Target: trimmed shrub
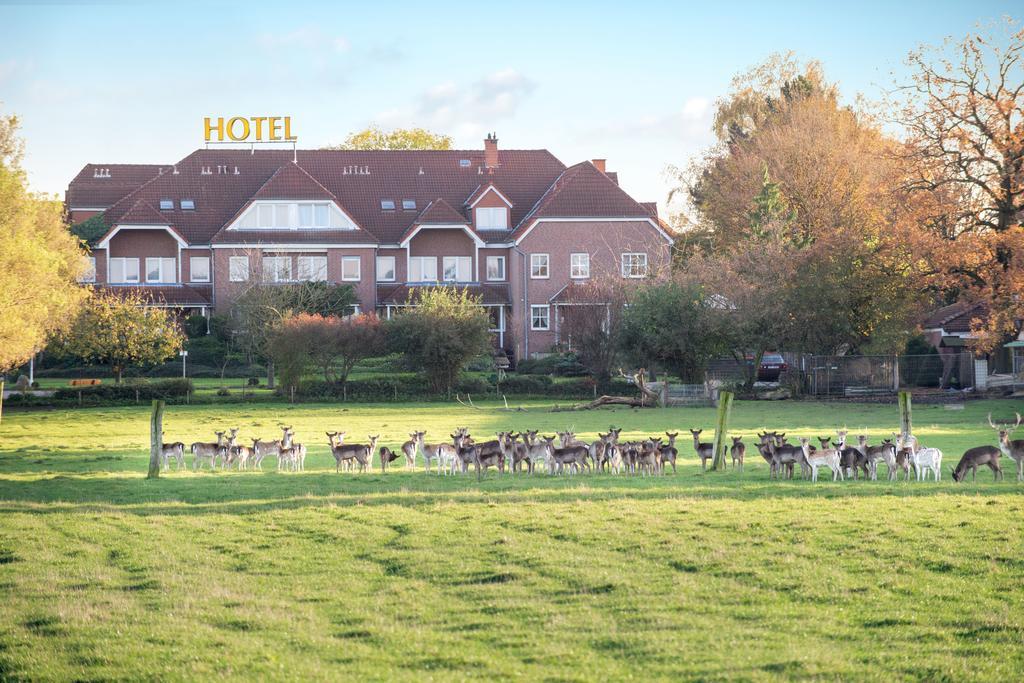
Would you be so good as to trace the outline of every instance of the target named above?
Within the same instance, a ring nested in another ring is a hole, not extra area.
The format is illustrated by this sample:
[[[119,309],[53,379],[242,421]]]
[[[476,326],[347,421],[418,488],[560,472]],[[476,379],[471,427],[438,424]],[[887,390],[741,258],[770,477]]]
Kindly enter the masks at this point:
[[[182,398],[194,390],[191,380],[179,378],[153,382],[143,381],[134,381],[119,385],[109,384],[86,387],[72,387],[57,389],[53,397],[54,402],[78,402],[80,396],[83,403],[122,402],[126,401]]]

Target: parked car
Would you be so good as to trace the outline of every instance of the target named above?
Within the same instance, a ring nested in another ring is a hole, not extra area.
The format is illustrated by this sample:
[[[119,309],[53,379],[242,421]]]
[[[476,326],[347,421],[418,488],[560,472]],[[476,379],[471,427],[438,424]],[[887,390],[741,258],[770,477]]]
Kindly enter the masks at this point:
[[[777,382],[783,372],[788,369],[788,365],[782,355],[776,352],[767,352],[763,354],[757,375],[757,381],[768,382]],[[754,362],[754,354],[746,354],[746,359],[749,366]]]

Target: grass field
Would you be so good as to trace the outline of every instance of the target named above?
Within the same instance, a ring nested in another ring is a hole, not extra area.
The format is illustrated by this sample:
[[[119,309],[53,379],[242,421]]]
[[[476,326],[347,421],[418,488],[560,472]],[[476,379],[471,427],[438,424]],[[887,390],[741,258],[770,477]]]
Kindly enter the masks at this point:
[[[622,476],[442,478],[418,472],[335,474],[323,431],[344,429],[351,443],[371,432],[396,447],[414,427],[439,440],[458,424],[482,436],[505,428],[574,429],[587,437],[613,423],[623,427],[623,438],[713,424],[711,408],[553,413],[537,402],[524,413],[478,411],[444,404],[359,406],[265,404],[172,406],[164,420],[168,440],[207,440],[216,427],[241,427],[241,435],[277,436],[277,424],[291,424],[310,449],[306,473],[176,473],[146,481],[148,409],[134,408],[5,413],[0,430],[0,679],[353,679],[706,680],[723,679],[1020,680],[1024,675],[1024,484],[1015,483],[1012,463],[1004,458],[1005,482],[994,483],[987,469],[974,483],[954,484],[947,473],[965,447],[994,442],[984,414],[1007,417],[1024,404],[974,401],[963,412],[915,406],[915,434],[945,452],[943,482],[768,482],[766,465],[754,454],[743,473],[703,474],[686,443],[679,475],[645,479]],[[895,406],[737,402],[733,430],[750,437],[759,428],[779,428],[793,435],[825,435],[839,425],[880,438],[897,427]]]

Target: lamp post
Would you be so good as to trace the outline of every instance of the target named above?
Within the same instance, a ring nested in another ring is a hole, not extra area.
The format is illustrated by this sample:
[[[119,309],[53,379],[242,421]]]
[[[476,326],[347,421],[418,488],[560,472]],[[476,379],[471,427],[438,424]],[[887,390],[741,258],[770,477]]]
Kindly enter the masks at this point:
[[[186,361],[188,354],[188,350],[181,350],[179,353],[182,359],[182,377],[186,379]]]

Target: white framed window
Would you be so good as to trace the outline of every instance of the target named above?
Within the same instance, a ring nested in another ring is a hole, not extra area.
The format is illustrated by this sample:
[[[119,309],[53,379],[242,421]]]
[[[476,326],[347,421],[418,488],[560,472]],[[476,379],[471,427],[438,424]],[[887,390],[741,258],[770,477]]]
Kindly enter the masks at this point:
[[[91,283],[96,281],[96,258],[92,256],[86,257],[87,267],[80,277],[78,282],[87,283]]]
[[[249,260],[248,256],[229,256],[229,280],[232,282],[244,282],[249,280]]]
[[[437,257],[409,257],[409,272],[408,281],[413,282],[437,282]]]
[[[319,203],[314,205],[314,227],[329,227],[330,222],[329,209],[329,205],[325,203]]]
[[[549,262],[550,259],[549,254],[542,253],[531,254],[531,279],[546,279],[550,277]]]
[[[109,259],[109,265],[110,271],[108,275],[108,281],[114,283],[137,283],[140,281],[139,262],[139,258],[114,257]]]
[[[403,210],[416,210],[416,201],[413,199],[402,199],[402,206]]]
[[[205,257],[190,257],[190,280],[193,282],[210,282],[210,258]]]
[[[488,281],[502,281],[506,279],[506,258],[503,256],[488,256],[486,260],[486,277]]]
[[[359,281],[361,278],[361,257],[357,256],[342,256],[342,274],[341,279],[344,281]]]
[[[376,280],[380,282],[392,282],[396,280],[396,258],[393,256],[378,256],[376,259]]]
[[[298,256],[297,261],[298,279],[302,281],[327,281],[327,256],[312,255],[314,256]]]
[[[291,223],[290,216],[290,206],[287,204],[278,204],[274,206],[274,227],[290,227]]]
[[[504,207],[480,207],[476,209],[477,229],[484,230],[508,230],[508,210]]]
[[[172,283],[176,282],[176,259],[172,258],[152,257],[146,257],[146,283]]]
[[[547,305],[531,305],[531,330],[541,330],[543,331],[550,330],[550,307]]]
[[[264,282],[287,282],[292,281],[292,258],[289,256],[264,256],[262,260],[263,278]]]
[[[191,199],[182,199],[180,202],[180,208],[183,210],[195,210],[195,201]]]
[[[452,256],[445,256],[443,259],[443,280],[447,282],[467,282],[472,281],[472,257]]]
[[[262,228],[271,228],[275,227],[274,214],[274,205],[270,204],[261,204],[257,206],[257,227]]]
[[[590,277],[590,257],[589,253],[573,253],[570,257],[570,277],[576,279],[585,279]]]
[[[646,276],[648,272],[648,258],[646,253],[623,253],[621,256],[621,262],[622,276],[626,278],[642,278]]]
[[[170,199],[161,199],[159,202],[159,206],[160,210],[174,210],[174,201]]]

